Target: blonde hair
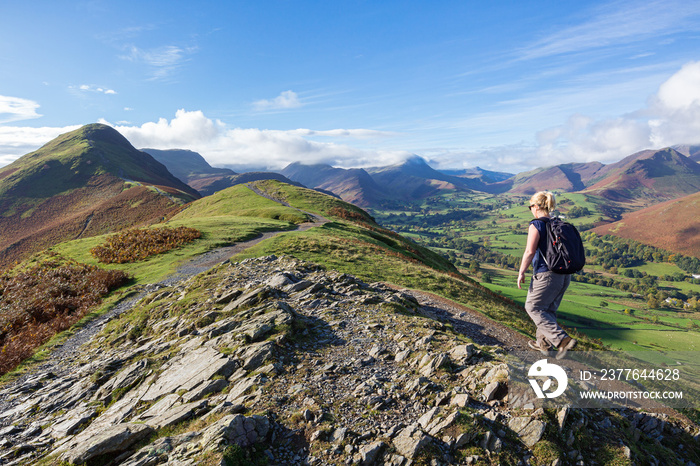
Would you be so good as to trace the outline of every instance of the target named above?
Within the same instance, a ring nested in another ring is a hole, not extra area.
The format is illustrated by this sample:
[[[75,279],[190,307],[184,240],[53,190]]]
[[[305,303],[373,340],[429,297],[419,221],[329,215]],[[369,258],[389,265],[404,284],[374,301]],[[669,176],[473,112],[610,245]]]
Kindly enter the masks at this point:
[[[555,199],[554,194],[548,191],[540,191],[533,195],[530,200],[530,205],[534,205],[544,212],[549,213],[555,209],[556,203]]]

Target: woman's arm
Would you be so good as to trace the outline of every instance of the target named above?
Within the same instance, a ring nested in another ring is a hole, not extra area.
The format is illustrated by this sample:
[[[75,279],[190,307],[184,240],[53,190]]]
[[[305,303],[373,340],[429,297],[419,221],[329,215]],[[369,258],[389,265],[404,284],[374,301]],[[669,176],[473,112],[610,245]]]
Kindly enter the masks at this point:
[[[526,272],[536,252],[540,235],[538,230],[534,225],[530,224],[528,231],[528,236],[525,250],[521,262],[517,282],[518,288],[521,289],[521,285],[524,281]]]

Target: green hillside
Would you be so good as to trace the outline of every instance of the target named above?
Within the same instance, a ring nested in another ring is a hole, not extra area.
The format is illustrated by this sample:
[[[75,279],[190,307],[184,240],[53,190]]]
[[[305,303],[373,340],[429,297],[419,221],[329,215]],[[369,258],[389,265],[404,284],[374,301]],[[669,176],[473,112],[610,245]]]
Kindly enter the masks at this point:
[[[106,125],[92,124],[59,136],[39,149],[18,159],[0,170],[0,267],[7,266],[53,244],[72,239],[97,235],[133,226],[147,224],[172,214],[173,210],[184,204],[200,197],[197,192],[170,174],[164,166],[147,154],[136,149],[116,130]]]
[[[274,181],[259,181],[249,186],[239,185],[188,204],[166,222],[152,224],[151,228],[187,226],[201,232],[201,237],[176,249],[134,263],[102,264],[89,251],[107,241],[108,234],[60,243],[24,262],[16,270],[26,270],[45,263],[78,263],[126,273],[133,277],[130,287],[112,294],[98,312],[104,312],[133,290],[150,283],[156,283],[176,272],[179,267],[205,252],[257,237],[265,232],[275,231],[280,233],[231,258],[234,262],[250,257],[271,255],[289,255],[321,265],[328,269],[355,275],[368,282],[382,281],[399,286],[432,292],[468,306],[525,334],[532,334],[534,329],[522,308],[492,292],[461,274],[448,260],[400,235],[380,227],[365,211],[338,199],[315,191]],[[320,226],[303,231],[294,231],[298,224],[309,221],[313,216],[323,216],[327,221]]]
[[[623,221],[609,224],[620,228],[628,221],[630,229],[642,234],[655,235],[655,240],[641,243],[604,234],[609,231],[593,226],[614,219],[620,214],[603,199],[586,193],[559,193],[557,197],[557,215],[562,214],[582,232],[587,259],[583,272],[575,275],[558,312],[559,320],[566,326],[615,349],[684,351],[695,346],[699,338],[700,314],[697,300],[700,296],[700,280],[693,277],[699,273],[698,258],[659,249],[663,243],[659,238],[674,239],[674,228],[684,227],[692,234],[693,221],[698,217],[692,215],[692,196],[650,208],[647,216],[628,214]],[[380,224],[414,238],[418,242],[449,258],[467,275],[479,281],[486,287],[520,305],[524,305],[527,291],[516,287],[517,273],[526,243],[528,222],[533,218],[527,207],[529,198],[525,196],[470,194],[429,198],[414,211],[374,211]]]
[[[92,124],[59,136],[36,151],[20,158],[0,171],[0,215],[6,216],[23,205],[39,204],[45,198],[66,193],[86,186],[96,177],[103,175],[112,175],[123,180],[173,188],[173,193],[189,201],[199,197],[196,192],[170,174],[164,166],[148,155],[135,149],[124,137],[111,127],[99,124]]]

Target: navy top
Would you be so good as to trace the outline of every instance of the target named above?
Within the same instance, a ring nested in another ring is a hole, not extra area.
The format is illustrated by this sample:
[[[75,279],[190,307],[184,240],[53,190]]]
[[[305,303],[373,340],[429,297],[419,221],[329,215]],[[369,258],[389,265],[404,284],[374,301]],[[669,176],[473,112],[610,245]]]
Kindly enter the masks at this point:
[[[541,218],[533,220],[529,223],[535,226],[539,233],[539,242],[532,262],[533,268],[533,274],[536,274],[548,271],[548,267],[545,261],[542,257],[542,254],[546,251],[547,243],[546,245],[547,237],[547,228],[546,224],[547,220],[541,220],[547,217],[541,217]]]

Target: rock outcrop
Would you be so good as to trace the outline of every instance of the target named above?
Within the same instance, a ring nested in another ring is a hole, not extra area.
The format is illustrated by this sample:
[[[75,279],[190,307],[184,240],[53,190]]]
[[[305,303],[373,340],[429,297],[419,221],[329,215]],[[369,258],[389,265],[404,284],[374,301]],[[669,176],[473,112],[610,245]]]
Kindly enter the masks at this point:
[[[98,337],[52,370],[5,386],[0,391],[0,464],[122,464],[126,465],[271,464],[287,465],[318,464],[498,464],[595,464],[581,456],[587,444],[625,427],[638,437],[659,443],[669,436],[696,442],[692,431],[665,417],[625,412],[614,417],[601,412],[564,409],[554,413],[538,410],[511,412],[508,407],[508,370],[500,347],[477,345],[447,325],[423,315],[420,305],[408,290],[398,291],[378,283],[370,283],[291,258],[270,257],[221,265],[182,284],[157,289],[129,311],[112,320]],[[624,437],[617,434],[614,454],[632,464],[641,452],[624,445]],[[550,436],[560,436],[568,451],[557,447]]]

